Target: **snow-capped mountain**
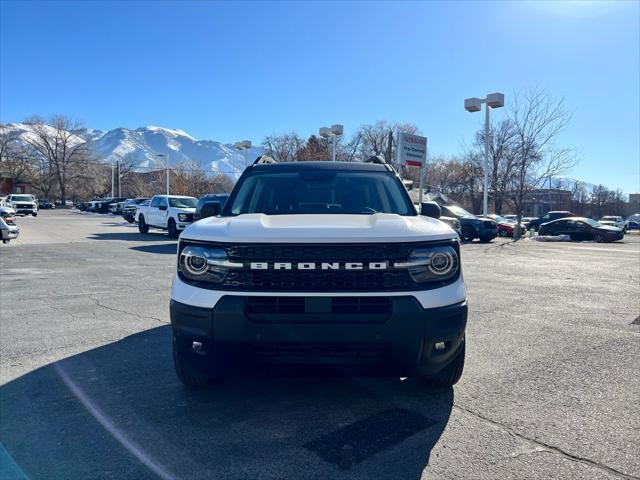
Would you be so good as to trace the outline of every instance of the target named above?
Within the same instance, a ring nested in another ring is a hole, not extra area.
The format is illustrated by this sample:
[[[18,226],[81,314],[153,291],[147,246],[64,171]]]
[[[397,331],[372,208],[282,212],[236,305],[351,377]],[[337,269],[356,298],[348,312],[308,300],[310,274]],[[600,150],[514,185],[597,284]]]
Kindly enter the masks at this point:
[[[87,143],[101,161],[110,163],[120,160],[133,163],[135,169],[142,171],[154,168],[164,168],[166,160],[172,168],[178,164],[194,164],[207,171],[226,174],[235,179],[241,174],[245,167],[245,154],[229,144],[208,140],[198,140],[184,131],[154,126],[148,126],[136,129],[118,128],[106,131],[84,128],[72,132],[75,141]],[[33,129],[29,124],[16,123],[6,125],[0,128],[18,131],[23,142],[34,138]],[[246,151],[247,164],[251,163],[265,151],[262,147],[254,147]]]

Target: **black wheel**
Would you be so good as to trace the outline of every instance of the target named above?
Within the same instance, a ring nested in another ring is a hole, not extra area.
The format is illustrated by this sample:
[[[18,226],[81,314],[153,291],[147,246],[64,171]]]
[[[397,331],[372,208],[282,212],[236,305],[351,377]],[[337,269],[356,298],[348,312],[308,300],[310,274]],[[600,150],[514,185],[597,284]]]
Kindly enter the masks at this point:
[[[472,228],[467,226],[463,226],[461,230],[462,238],[463,241],[472,241],[475,237],[475,232]]]
[[[168,222],[168,235],[172,238],[178,238],[179,236],[179,232],[176,226],[175,222],[173,218],[170,218]]]
[[[4,239],[1,241],[5,244],[9,243],[11,241],[8,239]]]
[[[430,386],[439,387],[449,387],[455,385],[459,380],[463,372],[465,359],[465,341],[463,340],[458,353],[451,363],[441,371],[434,375],[428,375],[422,376],[422,380]]]
[[[34,217],[38,216],[37,215],[37,212],[33,212],[32,215]]]
[[[487,243],[492,241],[493,239],[493,237],[480,237],[479,239],[481,243]]]
[[[505,230],[500,230],[499,232],[499,236],[503,237],[507,237],[508,236],[508,232]]]
[[[124,217],[127,222],[131,224],[135,222],[134,221],[131,217]]]
[[[143,215],[140,215],[138,220],[138,224],[139,232],[143,234],[145,234],[149,232],[149,227],[146,223]]]
[[[173,355],[175,371],[179,379],[184,385],[195,388],[203,388],[211,383],[211,378],[208,376],[196,370],[179,350],[176,344],[176,339],[174,335],[173,346]]]

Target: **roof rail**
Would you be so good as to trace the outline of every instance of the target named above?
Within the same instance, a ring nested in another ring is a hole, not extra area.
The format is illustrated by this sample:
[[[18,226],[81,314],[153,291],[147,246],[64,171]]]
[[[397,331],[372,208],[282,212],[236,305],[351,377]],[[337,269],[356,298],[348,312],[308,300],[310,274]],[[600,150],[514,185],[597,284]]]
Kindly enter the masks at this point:
[[[273,158],[267,155],[260,155],[253,163],[253,165],[266,164],[277,163]]]

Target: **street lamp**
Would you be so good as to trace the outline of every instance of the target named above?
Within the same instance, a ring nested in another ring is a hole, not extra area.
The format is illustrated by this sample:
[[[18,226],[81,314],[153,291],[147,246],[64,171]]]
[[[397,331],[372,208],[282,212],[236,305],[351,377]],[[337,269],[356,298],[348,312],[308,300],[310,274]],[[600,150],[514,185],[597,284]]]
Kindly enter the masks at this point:
[[[244,152],[245,162],[245,170],[247,166],[247,151],[252,145],[251,141],[247,140],[243,140],[245,141],[237,142],[233,145],[236,149],[245,151]]]
[[[480,111],[483,103],[485,104],[485,141],[484,164],[484,180],[483,203],[483,215],[486,217],[488,213],[488,192],[489,174],[488,170],[489,166],[489,139],[490,117],[490,108],[500,108],[504,106],[504,94],[495,92],[497,93],[488,94],[486,98],[484,99],[473,97],[465,99],[464,104],[465,110],[472,113]]]
[[[336,144],[336,137],[343,135],[343,125],[335,124],[330,127],[321,127],[319,130],[319,135],[324,138],[331,138],[332,142],[332,161],[335,162],[336,160],[336,150],[335,152]]]
[[[169,155],[167,154],[157,153],[156,156],[165,159],[166,181],[166,195],[170,195],[170,183],[169,162]]]

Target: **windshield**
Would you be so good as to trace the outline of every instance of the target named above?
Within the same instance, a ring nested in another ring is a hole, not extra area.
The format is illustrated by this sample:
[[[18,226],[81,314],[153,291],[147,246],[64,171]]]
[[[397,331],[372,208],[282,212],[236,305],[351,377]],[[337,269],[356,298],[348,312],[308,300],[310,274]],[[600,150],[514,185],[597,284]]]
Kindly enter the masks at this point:
[[[239,215],[249,213],[262,213],[270,215],[293,214],[359,214],[392,213],[407,216],[416,215],[404,188],[391,173],[312,170],[301,172],[260,173],[246,177],[236,186],[230,200],[226,204],[223,216]]]
[[[453,205],[449,205],[442,208],[446,209],[449,213],[450,211],[451,215],[460,218],[476,218],[475,216],[461,207]]]
[[[11,201],[20,201],[24,202],[24,201],[28,202],[32,202],[34,198],[28,195],[14,195],[11,197]]]
[[[197,203],[197,199],[192,197],[169,197],[169,206],[177,208],[195,208]]]
[[[618,217],[612,216],[606,216],[601,218],[601,221],[618,221]]]

